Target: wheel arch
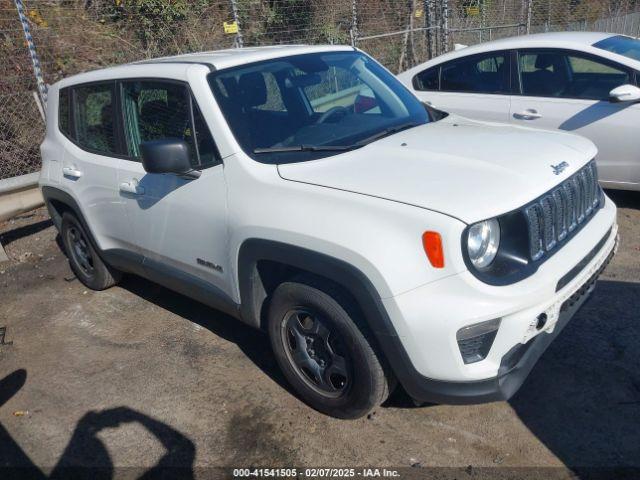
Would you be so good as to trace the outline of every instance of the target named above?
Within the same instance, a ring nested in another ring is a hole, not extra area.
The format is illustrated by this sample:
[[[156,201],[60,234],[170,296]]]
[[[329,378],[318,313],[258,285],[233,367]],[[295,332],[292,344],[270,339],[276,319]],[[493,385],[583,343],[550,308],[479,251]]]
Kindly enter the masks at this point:
[[[47,209],[54,224],[59,231],[62,221],[62,217],[65,212],[70,212],[74,214],[82,224],[83,227],[92,238],[93,238],[80,208],[75,199],[68,193],[58,188],[47,186],[42,186],[42,193]]]
[[[355,266],[329,255],[297,246],[264,239],[247,239],[240,247],[238,261],[238,276],[241,302],[240,313],[242,321],[257,328],[263,328],[265,323],[270,290],[276,287],[278,282],[298,273],[309,273],[333,282],[353,298],[362,315],[362,319],[373,333],[383,354],[397,378],[405,388],[413,383],[412,379],[418,374],[415,370],[374,285],[368,277]],[[273,281],[273,285],[264,284],[264,272],[260,271],[261,262],[271,262],[282,266],[285,270],[284,277]]]
[[[265,319],[264,308],[270,294],[280,282],[302,273],[312,274],[332,282],[341,288],[355,300],[368,326],[376,335],[397,336],[396,332],[383,304],[379,293],[369,278],[354,265],[326,254],[290,244],[269,240],[255,238],[244,241],[239,250],[238,265],[238,283],[240,292],[241,314],[243,321],[257,328],[263,328]]]

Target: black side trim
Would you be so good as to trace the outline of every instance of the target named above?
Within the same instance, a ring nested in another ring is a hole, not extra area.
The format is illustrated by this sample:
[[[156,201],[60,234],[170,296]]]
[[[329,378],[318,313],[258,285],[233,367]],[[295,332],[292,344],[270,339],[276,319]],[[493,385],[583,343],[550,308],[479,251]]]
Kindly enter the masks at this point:
[[[609,238],[611,234],[611,229],[609,229],[605,235],[587,255],[574,267],[558,281],[556,288],[556,292],[560,291],[563,288],[574,278],[587,266],[600,250],[604,245]]]
[[[76,201],[67,193],[54,187],[44,186],[42,191],[47,207],[56,227],[60,228],[61,214],[53,203],[57,201],[63,204],[75,214],[88,234],[95,249],[106,262],[121,271],[134,274],[148,279],[163,286],[225,313],[238,318],[240,317],[240,307],[224,292],[217,287],[183,271],[146,259],[141,255],[130,251],[118,249],[101,250],[97,245]]]

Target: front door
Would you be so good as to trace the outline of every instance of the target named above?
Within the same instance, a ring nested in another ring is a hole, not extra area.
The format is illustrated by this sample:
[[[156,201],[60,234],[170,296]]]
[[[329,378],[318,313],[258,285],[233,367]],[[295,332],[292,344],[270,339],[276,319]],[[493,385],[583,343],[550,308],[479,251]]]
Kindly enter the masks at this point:
[[[121,198],[125,201],[127,215],[132,225],[132,233],[144,259],[145,267],[153,277],[159,274],[167,279],[180,277],[186,283],[193,281],[211,286],[227,294],[232,290],[228,281],[229,261],[227,241],[227,222],[226,185],[223,167],[208,128],[186,84],[172,81],[155,80],[151,81],[125,81],[121,83],[125,138],[131,159],[122,161],[118,180]],[[188,179],[169,174],[153,174],[145,172],[141,162],[140,144],[146,141],[171,138],[183,140],[189,144],[194,168],[203,171],[199,179]]]
[[[513,97],[511,101],[511,121],[515,124],[547,129],[560,129],[581,135],[593,141],[598,148],[597,160],[600,180],[604,183],[608,182],[623,183],[640,183],[640,137],[637,133],[640,120],[640,105],[627,103],[613,103],[609,101],[609,92],[618,86],[634,82],[633,75],[627,68],[598,57],[570,51],[542,49],[520,51],[518,62],[523,95]]]

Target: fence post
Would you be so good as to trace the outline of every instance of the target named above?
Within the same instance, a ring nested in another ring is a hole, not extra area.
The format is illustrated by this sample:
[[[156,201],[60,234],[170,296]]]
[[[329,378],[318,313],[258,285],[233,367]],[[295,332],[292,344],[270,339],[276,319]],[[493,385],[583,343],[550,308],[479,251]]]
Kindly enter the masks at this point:
[[[34,42],[31,34],[28,20],[25,14],[24,6],[22,0],[14,0],[23,31],[28,47],[39,92],[42,103],[45,107],[47,102],[47,88],[43,79],[41,67]]]
[[[350,31],[351,40],[351,44],[353,47],[357,47],[358,39],[358,28],[357,5],[357,0],[352,0],[352,19]]]
[[[431,0],[423,0],[424,18],[424,22],[426,42],[426,47],[427,59],[431,59],[433,56],[433,42],[432,21]]]
[[[532,15],[532,0],[527,0],[527,9],[526,30],[526,34],[530,34],[531,29]]]
[[[442,11],[443,29],[443,52],[441,53],[446,53],[449,49],[449,22],[448,24],[449,18],[449,4],[448,0],[442,0],[442,7],[443,13]]]
[[[243,48],[243,39],[241,27],[239,19],[237,4],[237,0],[231,0],[232,13],[234,21],[236,24],[238,29],[236,35],[234,42],[234,48]]]

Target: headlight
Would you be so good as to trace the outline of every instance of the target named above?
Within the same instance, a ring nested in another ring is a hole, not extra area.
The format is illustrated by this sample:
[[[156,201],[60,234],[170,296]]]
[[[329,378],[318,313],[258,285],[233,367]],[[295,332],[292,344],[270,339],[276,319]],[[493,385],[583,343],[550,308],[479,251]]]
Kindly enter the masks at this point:
[[[490,265],[496,256],[500,241],[500,229],[499,222],[495,219],[491,219],[474,224],[469,228],[467,240],[467,246],[469,257],[473,265],[478,269],[482,269]]]

